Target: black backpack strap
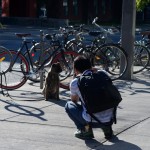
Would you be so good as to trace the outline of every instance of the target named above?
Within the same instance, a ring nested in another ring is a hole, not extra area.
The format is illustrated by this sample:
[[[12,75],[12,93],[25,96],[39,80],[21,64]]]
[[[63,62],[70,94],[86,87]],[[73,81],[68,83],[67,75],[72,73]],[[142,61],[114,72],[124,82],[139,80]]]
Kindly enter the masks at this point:
[[[81,89],[80,83],[82,76],[89,76],[89,75],[92,75],[93,72],[92,70],[87,70],[84,72],[84,74],[82,74],[81,76],[76,76],[77,79],[79,80],[78,81],[77,84],[79,88],[80,92],[83,90]],[[88,71],[91,71],[87,75],[86,74]],[[82,94],[81,95],[82,95]],[[83,96],[82,96],[83,97]]]
[[[84,105],[87,110],[87,112],[91,117],[92,118],[97,121],[100,125],[104,125],[103,124],[95,115],[94,117],[94,114],[89,111],[87,106],[85,106],[87,105],[83,103],[81,99],[80,100],[82,104],[83,105]],[[81,95],[82,95],[82,94],[81,93]]]
[[[109,121],[115,124],[117,123],[116,113],[117,107],[114,107],[113,114],[113,120]],[[91,113],[88,112],[89,115],[101,125],[104,125],[106,123],[102,123],[96,116],[93,115],[95,114]]]
[[[117,112],[117,107],[118,106],[114,107],[113,114],[113,121],[115,125],[117,122],[116,114]]]
[[[87,112],[91,117],[92,118],[97,121],[100,125],[104,125],[105,124],[101,122],[88,108],[89,108],[87,103],[86,102],[85,100],[84,102],[84,104],[80,98],[80,100],[82,105],[84,105],[87,111]],[[79,89],[83,100],[83,95],[82,91],[83,91],[82,87],[80,85],[80,81],[82,77],[78,77],[78,83],[77,81],[78,87]],[[113,121],[116,125],[116,112],[117,106],[115,109],[114,107],[113,116]],[[99,73],[103,75],[105,77],[109,79],[110,79],[104,72],[100,71]],[[112,82],[111,79],[110,82]]]
[[[95,115],[88,110],[88,107],[85,101],[85,104],[83,103],[81,99],[80,100],[82,105],[84,105],[87,111],[87,112],[91,117],[92,118],[97,121],[100,125],[104,125],[103,124],[96,116],[93,116]],[[80,82],[80,78],[78,78],[78,86],[82,97],[83,99],[83,95],[81,91],[83,91],[81,89]]]
[[[90,113],[88,112],[89,115],[101,125],[103,125],[103,123],[92,113]]]

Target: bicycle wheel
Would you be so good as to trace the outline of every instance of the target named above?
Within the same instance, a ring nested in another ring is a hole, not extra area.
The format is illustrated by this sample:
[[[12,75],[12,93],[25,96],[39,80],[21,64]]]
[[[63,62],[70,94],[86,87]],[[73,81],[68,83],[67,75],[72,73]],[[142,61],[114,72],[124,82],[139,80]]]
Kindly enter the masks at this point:
[[[69,89],[69,84],[70,82],[73,78],[73,64],[74,60],[79,54],[73,51],[65,51],[63,56],[62,57],[62,53],[61,52],[56,55],[52,61],[52,64],[58,62],[60,62],[61,66],[63,71],[60,74],[60,87],[65,89]],[[65,57],[65,61],[63,57],[64,55]]]
[[[116,44],[105,44],[97,48],[94,58],[94,65],[96,68],[101,70],[102,69],[106,70],[106,71],[112,80],[115,80],[121,78],[125,72],[127,68],[128,63],[127,62],[127,55],[123,48]]]
[[[12,61],[12,56],[9,50],[4,47],[0,46],[0,75],[5,74],[7,71],[8,73],[8,71],[10,68]]]
[[[148,44],[147,42],[145,46],[147,47],[149,53],[149,57],[150,55],[150,43],[148,41]],[[149,58],[149,62],[147,66],[146,65],[146,69],[150,70],[150,57]]]
[[[83,46],[82,42],[74,39],[72,39],[66,43],[65,48],[67,50],[71,50],[77,52],[81,51],[80,50]]]
[[[11,52],[12,58],[12,62],[14,62],[11,67],[9,71],[4,75],[2,75],[2,79],[1,88],[9,90],[13,90],[19,88],[25,84],[27,80],[27,75],[29,74],[29,70],[30,70],[28,62],[26,58],[21,54],[19,54],[16,60],[17,52],[13,50],[9,51]]]
[[[148,47],[143,46],[145,45],[135,44],[134,47],[134,53],[133,68],[133,73],[135,74],[140,72],[146,68],[148,66],[150,57],[149,52],[147,48]]]
[[[36,43],[36,44],[32,46],[29,53],[30,53],[30,57],[32,62],[32,67],[30,63],[30,77],[29,75],[28,79],[34,82],[40,82],[40,76],[39,72],[36,72],[37,68],[41,67],[40,66],[40,64],[42,64],[46,59],[50,58],[49,61],[48,60],[46,64],[45,62],[44,69],[46,72],[49,68],[51,60],[51,57],[50,57],[53,50],[53,47],[51,46],[47,43],[43,43],[43,53],[41,50],[41,43]],[[24,54],[28,61],[30,62],[27,51],[25,54]]]
[[[51,45],[47,43],[43,43],[43,46],[42,45],[41,43],[37,43],[31,47],[30,51],[31,59],[32,59],[33,65],[38,66],[41,64],[42,64],[43,61],[50,57],[50,56],[54,49],[52,45],[51,47]],[[45,66],[49,65],[49,63],[46,63]],[[43,51],[40,49],[43,47]]]

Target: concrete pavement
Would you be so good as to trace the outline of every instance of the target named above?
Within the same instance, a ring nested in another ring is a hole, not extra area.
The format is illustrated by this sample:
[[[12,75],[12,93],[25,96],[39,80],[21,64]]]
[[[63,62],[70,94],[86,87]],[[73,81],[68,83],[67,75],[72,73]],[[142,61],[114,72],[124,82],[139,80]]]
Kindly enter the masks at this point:
[[[44,30],[42,31],[47,34],[52,32],[56,32],[56,29],[52,28],[42,27],[24,26],[20,26],[6,25],[5,28],[0,29],[0,45],[1,45],[9,49],[12,49],[17,50],[21,44],[22,40],[22,39],[17,37],[15,34],[16,33],[30,33],[31,35],[31,39],[36,41],[36,42],[40,41],[40,30]]]
[[[91,140],[82,140],[75,138],[73,134],[76,129],[73,123],[69,118],[65,112],[64,107],[66,103],[69,99],[69,91],[61,89],[60,94],[61,101],[53,101],[49,102],[44,100],[43,96],[41,94],[40,83],[33,83],[29,81],[22,87],[18,89],[13,91],[9,91],[10,97],[6,97],[0,94],[0,130],[1,128],[0,137],[0,150],[68,150],[72,150],[76,149],[83,150],[89,149],[100,150],[150,150],[150,129],[149,131],[150,123],[150,77],[150,71],[144,71],[141,75],[141,73],[135,75],[136,78],[135,81],[129,81],[119,80],[114,82],[118,87],[122,95],[123,99],[119,106],[118,111],[118,123],[112,127],[116,136],[112,141],[105,141],[103,133],[100,128],[94,128],[95,139]],[[30,32],[37,40],[39,37],[39,30],[42,28],[24,27],[15,27],[11,26],[5,30],[0,30],[0,44],[9,48],[17,49],[20,44],[21,40],[17,39],[14,34],[16,32]],[[43,28],[44,32],[48,33],[52,31],[52,29]]]
[[[149,131],[150,123],[150,71],[144,71],[141,73],[135,75],[135,80],[131,81],[119,80],[114,82],[117,86],[122,94],[123,100],[119,106],[117,115],[118,121],[116,125],[113,125],[114,134],[117,136],[110,141],[105,141],[103,133],[100,128],[94,128],[95,139],[91,140],[83,140],[75,138],[73,134],[76,129],[73,123],[69,118],[65,112],[64,108],[65,104],[69,99],[69,91],[63,90],[65,89],[60,89],[60,101],[44,101],[39,84],[28,81],[25,85],[18,89],[13,91],[9,91],[11,98],[0,95],[0,130],[1,128],[0,137],[0,150],[68,150],[85,150],[89,149],[98,150],[150,150],[150,129]]]

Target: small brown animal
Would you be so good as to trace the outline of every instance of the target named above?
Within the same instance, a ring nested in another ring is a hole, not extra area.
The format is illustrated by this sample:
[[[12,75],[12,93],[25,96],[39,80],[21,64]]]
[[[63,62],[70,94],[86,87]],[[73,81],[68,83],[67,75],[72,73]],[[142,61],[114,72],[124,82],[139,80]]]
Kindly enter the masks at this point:
[[[59,77],[59,73],[63,71],[62,70],[60,63],[59,62],[57,63],[52,64],[52,65],[49,71],[48,72],[45,82],[45,84],[42,92],[46,100],[47,101],[51,99],[54,99],[59,100],[59,85],[60,81]]]

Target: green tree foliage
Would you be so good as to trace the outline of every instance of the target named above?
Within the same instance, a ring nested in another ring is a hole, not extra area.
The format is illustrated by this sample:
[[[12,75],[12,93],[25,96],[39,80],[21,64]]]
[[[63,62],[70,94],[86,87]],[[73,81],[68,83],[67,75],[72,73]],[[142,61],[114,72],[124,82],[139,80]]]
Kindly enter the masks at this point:
[[[145,7],[146,5],[150,4],[150,0],[136,0],[136,5],[137,11],[142,11]]]

